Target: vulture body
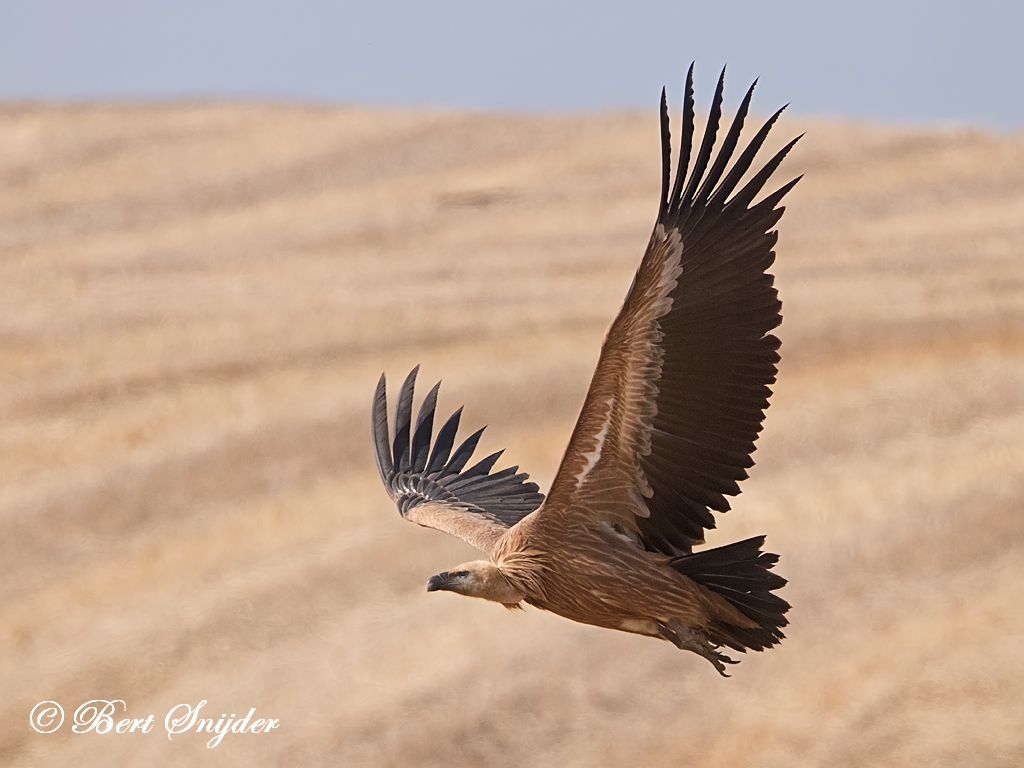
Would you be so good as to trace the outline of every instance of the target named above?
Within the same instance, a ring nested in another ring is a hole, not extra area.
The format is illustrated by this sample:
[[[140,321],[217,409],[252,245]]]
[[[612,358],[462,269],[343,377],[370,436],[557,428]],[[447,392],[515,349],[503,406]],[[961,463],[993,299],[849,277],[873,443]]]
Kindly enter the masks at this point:
[[[661,638],[705,657],[724,675],[729,658],[720,648],[763,650],[781,642],[789,604],[774,592],[787,582],[771,571],[779,557],[762,550],[763,536],[711,549],[692,551],[715,525],[714,512],[726,512],[747,473],[777,370],[779,340],[770,333],[782,320],[771,274],[782,198],[800,178],[753,202],[797,139],[776,153],[740,187],[780,110],[773,115],[733,160],[754,87],[749,88],[716,155],[714,150],[721,112],[725,70],[718,81],[703,139],[689,168],[694,128],[693,65],[685,85],[680,156],[673,181],[667,105],[663,89],[661,107],[663,181],[658,217],[646,251],[619,313],[607,331],[586,400],[546,499],[516,466],[492,472],[501,451],[467,467],[483,429],[454,448],[461,408],[431,438],[439,383],[426,395],[413,425],[414,368],[398,392],[393,437],[389,438],[385,379],[382,375],[373,400],[372,425],[377,465],[386,488],[404,518],[458,536],[488,556],[432,577],[426,588],[485,598],[516,609],[522,601],[579,622]]]

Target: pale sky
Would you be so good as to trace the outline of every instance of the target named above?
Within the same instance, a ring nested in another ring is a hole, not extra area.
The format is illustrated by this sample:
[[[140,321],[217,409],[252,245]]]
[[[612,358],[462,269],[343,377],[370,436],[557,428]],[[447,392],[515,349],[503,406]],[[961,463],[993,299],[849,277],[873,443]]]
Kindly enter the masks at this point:
[[[303,102],[449,106],[492,110],[586,110],[613,107],[652,107],[664,83],[677,101],[688,62],[697,61],[698,104],[706,106],[721,66],[728,63],[727,102],[735,103],[751,79],[761,76],[755,105],[764,111],[790,101],[792,113],[847,116],[910,123],[951,122],[1005,129],[1024,128],[1024,1],[920,2],[776,0],[631,1],[435,0],[346,3],[321,0],[88,0],[0,0],[0,100],[161,99],[185,97],[269,98]]]

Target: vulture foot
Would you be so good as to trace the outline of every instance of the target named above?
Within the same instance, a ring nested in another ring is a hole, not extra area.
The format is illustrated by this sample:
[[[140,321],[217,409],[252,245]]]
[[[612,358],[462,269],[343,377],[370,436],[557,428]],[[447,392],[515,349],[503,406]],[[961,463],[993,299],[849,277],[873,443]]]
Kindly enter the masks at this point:
[[[660,625],[663,637],[671,642],[678,648],[694,652],[711,662],[722,677],[731,677],[725,671],[725,664],[735,664],[739,662],[718,651],[719,645],[710,642],[697,631],[687,628],[675,620],[666,625]]]

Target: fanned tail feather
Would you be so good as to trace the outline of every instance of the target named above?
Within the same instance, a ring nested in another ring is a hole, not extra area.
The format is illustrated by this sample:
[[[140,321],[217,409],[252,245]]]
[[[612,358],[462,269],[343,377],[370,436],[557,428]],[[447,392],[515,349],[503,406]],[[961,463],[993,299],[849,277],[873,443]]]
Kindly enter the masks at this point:
[[[758,624],[757,628],[746,628],[723,622],[716,622],[707,632],[711,641],[741,651],[748,649],[759,651],[777,644],[785,637],[781,629],[789,623],[784,614],[791,608],[787,601],[772,593],[787,583],[786,579],[770,571],[779,560],[776,554],[760,551],[766,537],[759,536],[728,545],[678,557],[671,562],[675,570],[723,597],[745,616]]]

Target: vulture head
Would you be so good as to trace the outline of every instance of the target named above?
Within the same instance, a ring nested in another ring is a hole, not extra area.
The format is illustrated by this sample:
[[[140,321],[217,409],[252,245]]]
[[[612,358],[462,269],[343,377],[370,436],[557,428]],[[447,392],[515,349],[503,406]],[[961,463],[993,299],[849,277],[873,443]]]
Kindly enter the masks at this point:
[[[508,582],[496,565],[487,561],[479,560],[463,564],[451,570],[440,573],[430,578],[427,585],[427,591],[449,591],[471,597],[476,597],[500,603],[509,608],[516,608],[524,596]]]

